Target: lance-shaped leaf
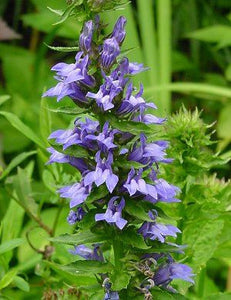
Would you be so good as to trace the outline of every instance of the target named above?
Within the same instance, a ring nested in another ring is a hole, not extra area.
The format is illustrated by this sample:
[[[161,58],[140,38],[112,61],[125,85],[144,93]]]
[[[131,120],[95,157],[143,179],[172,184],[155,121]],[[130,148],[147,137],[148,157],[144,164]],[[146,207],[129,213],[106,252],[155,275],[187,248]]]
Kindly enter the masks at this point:
[[[30,179],[26,170],[19,168],[18,167],[18,172],[17,176],[14,177],[13,181],[13,185],[16,193],[16,197],[18,201],[19,204],[27,211],[33,215],[37,215],[37,212],[38,206],[32,196],[32,191]]]
[[[91,243],[94,243],[101,242],[107,239],[107,238],[104,233],[104,235],[100,235],[93,233],[89,230],[85,230],[85,231],[77,233],[78,234],[67,234],[61,235],[57,237],[51,238],[49,239],[50,241],[64,244],[75,245]]]

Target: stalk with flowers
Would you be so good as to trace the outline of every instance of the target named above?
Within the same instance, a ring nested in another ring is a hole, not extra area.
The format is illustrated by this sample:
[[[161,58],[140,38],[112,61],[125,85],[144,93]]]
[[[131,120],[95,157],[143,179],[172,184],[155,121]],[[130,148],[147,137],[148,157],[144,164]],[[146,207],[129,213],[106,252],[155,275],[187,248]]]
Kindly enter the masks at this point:
[[[69,199],[70,211],[66,221],[77,230],[74,235],[76,243],[71,253],[81,258],[82,267],[86,265],[95,277],[97,289],[89,293],[96,300],[96,295],[104,293],[104,299],[153,299],[155,292],[161,289],[173,293],[177,292],[171,284],[174,279],[180,279],[193,283],[193,275],[190,267],[175,260],[174,256],[183,253],[183,246],[174,243],[174,239],[181,230],[170,224],[158,203],[164,202],[170,204],[181,201],[176,197],[180,192],[179,188],[172,185],[162,178],[159,165],[171,163],[172,159],[166,157],[167,141],[156,140],[158,129],[166,120],[146,111],[158,108],[152,103],[147,102],[143,97],[143,86],[135,87],[132,81],[133,76],[147,69],[141,64],[130,62],[123,54],[121,47],[126,35],[125,28],[126,20],[122,15],[117,21],[111,34],[105,37],[103,33],[104,26],[98,15],[91,15],[91,19],[85,22],[79,39],[79,50],[72,64],[61,62],[52,67],[52,71],[56,72],[57,85],[46,92],[43,96],[56,97],[58,102],[67,96],[85,113],[81,116],[76,118],[72,128],[55,130],[48,138],[52,146],[48,150],[51,154],[49,163],[68,163],[81,173],[81,181],[59,188],[60,197]],[[78,272],[78,261],[71,266]],[[64,236],[62,242],[68,237]]]

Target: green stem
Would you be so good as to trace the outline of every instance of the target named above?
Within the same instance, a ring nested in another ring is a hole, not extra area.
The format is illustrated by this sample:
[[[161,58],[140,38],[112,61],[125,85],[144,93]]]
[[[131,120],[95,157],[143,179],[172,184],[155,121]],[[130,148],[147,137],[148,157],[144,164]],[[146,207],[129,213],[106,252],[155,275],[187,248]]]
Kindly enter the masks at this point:
[[[160,66],[159,64],[160,76],[160,85],[165,85],[171,83],[171,0],[157,0],[158,32],[159,56],[159,60]],[[165,115],[170,113],[171,109],[171,92],[168,90],[161,90],[160,95],[159,102],[157,103],[158,109],[159,107],[160,114]]]
[[[198,295],[200,299],[202,299],[204,294],[205,276],[206,278],[206,268],[203,268],[200,273],[198,285]]]
[[[209,84],[185,82],[174,82],[174,83],[163,85],[156,87],[147,88],[145,91],[146,95],[152,93],[156,91],[162,91],[162,90],[178,92],[187,94],[191,93],[204,94],[219,96],[224,98],[222,99],[223,101],[227,100],[225,98],[231,98],[231,90],[228,88],[217,86],[211,85]],[[221,99],[214,99],[216,100],[220,100]]]
[[[143,50],[145,58],[145,64],[151,68],[148,72],[149,81],[148,86],[156,86],[158,83],[159,74],[158,73],[159,68],[158,67],[157,39],[155,28],[154,9],[152,0],[138,0],[137,2],[138,8],[138,12],[140,28],[141,33],[142,45]]]
[[[114,259],[115,269],[119,271],[121,268],[121,260],[120,260],[123,256],[123,247],[122,242],[117,238],[119,237],[115,237],[113,240],[113,245]]]
[[[54,237],[56,229],[59,219],[61,212],[63,208],[63,202],[59,203],[59,205],[58,209],[53,225],[52,230],[52,234]]]
[[[13,195],[8,191],[10,190],[6,190],[10,197],[18,203],[25,211],[31,219],[32,219],[43,229],[51,236],[53,236],[53,230],[50,228],[45,224],[43,222],[39,217],[35,215],[26,207]]]

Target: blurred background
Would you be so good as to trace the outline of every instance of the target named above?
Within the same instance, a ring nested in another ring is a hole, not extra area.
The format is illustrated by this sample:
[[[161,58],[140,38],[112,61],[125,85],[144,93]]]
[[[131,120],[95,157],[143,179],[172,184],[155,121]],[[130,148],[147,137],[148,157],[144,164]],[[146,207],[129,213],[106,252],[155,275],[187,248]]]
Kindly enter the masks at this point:
[[[133,0],[121,10],[106,12],[102,13],[102,18],[106,23],[110,23],[105,30],[110,32],[114,22],[121,13],[127,17],[127,36],[123,48],[129,58],[151,68],[150,70],[139,75],[136,79],[137,85],[141,80],[144,85],[145,97],[156,104],[159,108],[159,114],[167,116],[176,112],[184,105],[186,109],[193,110],[197,107],[201,113],[201,117],[206,124],[213,124],[211,131],[216,130],[212,136],[212,140],[217,142],[210,146],[213,152],[225,153],[225,157],[230,157],[231,149],[231,32],[231,2],[227,0],[214,1],[210,0]],[[62,61],[72,62],[75,52],[60,52],[50,49],[47,45],[55,47],[76,46],[82,25],[72,17],[61,24],[52,25],[58,21],[57,16],[46,7],[58,10],[66,8],[66,0],[0,0],[0,112],[5,111],[13,113],[31,129],[36,132],[46,141],[50,131],[43,126],[46,115],[43,110],[46,104],[41,104],[41,95],[45,90],[54,85],[53,73],[49,70],[54,63]],[[14,127],[4,118],[0,116],[0,173],[19,153],[28,153],[36,148],[35,144],[23,134],[16,130],[18,123],[14,123]],[[33,177],[33,194],[51,211],[43,213],[43,217],[48,223],[56,208],[53,207],[58,201],[54,186],[46,186],[47,177],[52,180],[49,173],[44,172],[44,163],[47,158],[39,152],[40,159],[35,161],[36,167],[33,172],[33,168],[24,158],[22,165],[30,170]],[[214,291],[225,291],[228,286],[231,290],[231,271],[229,276],[228,265],[231,265],[230,258],[224,263],[216,260],[210,261],[208,267],[213,280],[207,279],[206,284]],[[17,259],[22,265],[28,261],[32,264],[21,269],[25,270],[30,269],[38,260],[29,246],[19,248]],[[69,121],[66,115],[52,114],[51,128],[65,128]],[[0,220],[5,214],[9,205],[4,187],[0,186]],[[212,168],[219,178],[230,179],[230,164],[224,166]],[[58,108],[54,98],[47,101],[50,110]],[[68,224],[61,223],[57,226],[68,231]],[[24,220],[25,232],[30,226],[28,219]],[[69,105],[68,100],[64,99],[62,105]],[[62,213],[64,222],[66,211]],[[69,181],[67,176],[63,181]],[[65,253],[62,260],[65,262]]]

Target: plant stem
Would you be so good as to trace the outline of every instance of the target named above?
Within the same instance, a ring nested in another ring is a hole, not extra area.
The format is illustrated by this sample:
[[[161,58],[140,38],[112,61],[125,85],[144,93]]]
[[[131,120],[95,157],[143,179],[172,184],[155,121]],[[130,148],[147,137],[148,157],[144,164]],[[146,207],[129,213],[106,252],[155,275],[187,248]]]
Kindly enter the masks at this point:
[[[43,229],[51,236],[53,236],[53,230],[50,228],[45,224],[43,222],[39,217],[35,215],[28,209],[23,205],[22,204],[17,198],[7,191],[10,197],[18,203],[25,211],[31,219],[32,219]]]
[[[226,289],[229,293],[231,290],[231,267],[229,267],[228,272],[227,281],[226,285]]]
[[[59,220],[60,214],[63,208],[63,202],[59,203],[59,205],[58,210],[53,224],[52,231],[52,236],[56,235],[55,234],[56,228]]]
[[[203,298],[204,292],[205,279],[206,273],[206,268],[203,268],[200,273],[198,285],[198,296],[201,300]]]
[[[113,244],[114,258],[115,269],[119,271],[121,268],[121,262],[120,260],[123,256],[123,249],[122,245],[123,246],[121,242],[118,238],[119,237],[115,237],[113,240]]]
[[[223,101],[227,100],[225,98],[231,98],[231,90],[228,88],[206,84],[201,83],[181,82],[175,82],[173,83],[168,84],[164,85],[161,85],[157,87],[147,88],[145,92],[147,94],[157,91],[165,90],[179,92],[188,94],[191,93],[206,94],[211,95],[215,95],[224,98],[222,99]],[[216,100],[220,100],[221,99],[214,99]]]
[[[158,38],[159,52],[159,59],[160,67],[159,65],[160,75],[160,84],[161,86],[169,84],[171,81],[171,0],[158,0],[157,3]],[[157,103],[159,110],[161,115],[165,115],[170,113],[171,109],[171,94],[169,90],[162,89],[160,93],[159,103]]]
[[[157,41],[156,33],[155,28],[154,9],[152,0],[147,0],[145,1],[141,0],[137,0],[138,9],[139,21],[141,34],[142,44],[142,48],[144,53],[145,59],[145,64],[151,68],[147,75],[149,80],[148,85],[151,86],[156,86],[158,83],[158,71],[159,69],[158,64]]]

